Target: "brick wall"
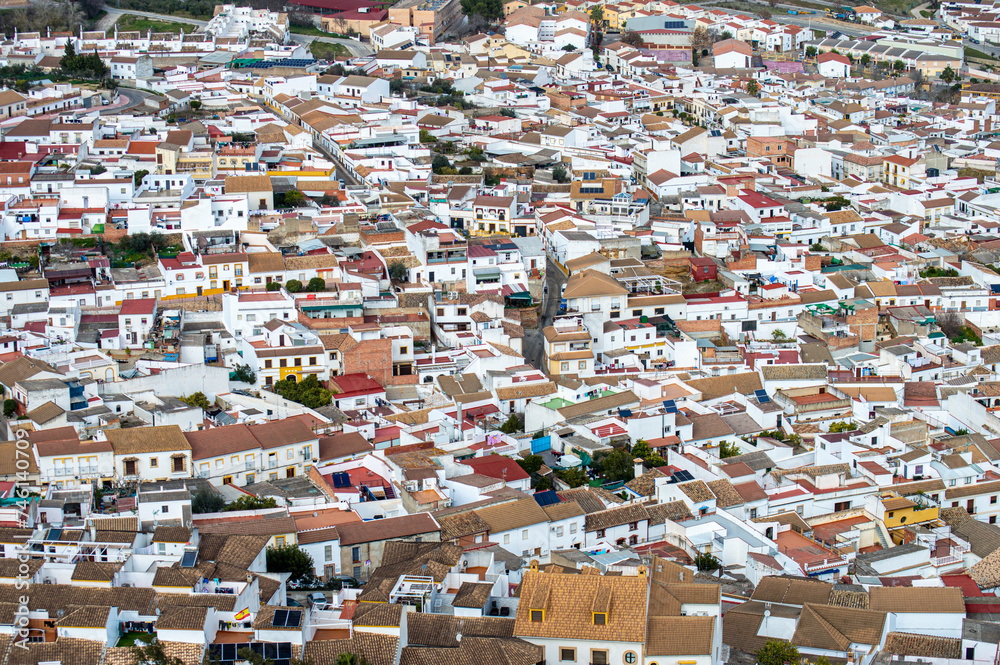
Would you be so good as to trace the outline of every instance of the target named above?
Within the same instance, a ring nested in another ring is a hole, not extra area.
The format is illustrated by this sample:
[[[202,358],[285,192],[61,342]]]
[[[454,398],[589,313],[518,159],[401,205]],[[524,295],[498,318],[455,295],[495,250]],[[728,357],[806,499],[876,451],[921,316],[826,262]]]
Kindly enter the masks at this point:
[[[859,336],[861,340],[873,340],[876,338],[878,321],[878,308],[874,307],[870,307],[849,315],[846,318],[851,333]]]
[[[726,262],[727,270],[731,271],[748,270],[756,270],[757,258],[756,254],[751,253],[737,260],[730,260]]]
[[[361,373],[369,375],[382,386],[389,385],[392,378],[392,342],[388,339],[380,339],[376,340],[364,340],[355,347],[344,354],[344,374]]]
[[[821,270],[823,259],[824,257],[817,255],[804,255],[804,270],[811,272],[816,272]]]

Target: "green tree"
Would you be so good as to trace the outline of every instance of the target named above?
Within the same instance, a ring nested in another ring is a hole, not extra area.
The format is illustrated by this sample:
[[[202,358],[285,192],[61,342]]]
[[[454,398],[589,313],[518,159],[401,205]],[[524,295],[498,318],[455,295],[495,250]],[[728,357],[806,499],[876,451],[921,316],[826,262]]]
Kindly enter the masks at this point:
[[[499,114],[500,115],[505,117],[516,118],[516,113],[513,109],[505,107],[500,109]]]
[[[244,494],[234,501],[225,506],[224,511],[230,512],[235,511],[247,511],[267,509],[278,507],[275,497],[260,497]]]
[[[163,644],[154,637],[153,642],[145,646],[133,645],[131,648],[132,661],[134,665],[185,665],[184,661],[177,657],[169,656],[165,651]]]
[[[606,479],[612,481],[628,481],[634,479],[634,457],[630,451],[621,448],[617,448],[609,453],[600,456],[599,460],[595,454],[595,465],[599,465],[600,470]]]
[[[275,207],[280,209],[283,208],[296,208],[305,205],[306,201],[305,195],[297,189],[293,189],[277,195],[275,198]]]
[[[750,80],[746,86],[746,90],[747,94],[755,97],[759,96],[760,92],[760,87],[756,80]]]
[[[6,418],[11,418],[16,412],[18,408],[18,402],[13,399],[5,399],[3,405],[3,413]]]
[[[733,38],[733,35],[730,31],[726,30],[721,34],[721,40],[728,40]]]
[[[281,290],[281,283],[273,281],[269,281],[266,285],[266,291],[273,292]]]
[[[461,7],[464,14],[468,16],[473,16],[478,15],[488,22],[495,22],[500,20],[503,16],[503,5],[501,0],[461,0]]]
[[[141,169],[134,172],[133,178],[134,182],[134,187],[137,188],[141,185],[145,176],[149,174],[149,170]]]
[[[286,282],[285,286],[286,290],[290,293],[298,293],[302,291],[303,287],[301,281],[292,279]]]
[[[857,430],[857,423],[850,421],[836,421],[830,425],[829,431],[832,433],[836,433]]]
[[[721,459],[738,456],[742,453],[738,445],[734,442],[723,441],[720,446],[719,453]]]
[[[794,665],[798,663],[800,659],[798,649],[793,645],[786,641],[777,639],[768,639],[764,646],[759,649],[756,653],[757,665]]]
[[[552,167],[552,178],[558,183],[564,183],[569,182],[570,179],[566,168],[564,164],[558,163]]]
[[[579,467],[575,467],[556,472],[561,480],[573,488],[587,484],[588,480],[587,474]]]
[[[544,462],[543,458],[539,455],[532,454],[520,459],[516,460],[518,463],[526,473],[533,474],[537,473],[540,469]]]
[[[278,382],[274,385],[275,392],[283,397],[312,409],[316,409],[330,404],[332,395],[331,391],[323,388],[314,373],[299,381],[295,381],[293,376]]]
[[[806,49],[806,56],[810,58],[815,57],[817,54],[817,48],[814,46],[808,46]]]
[[[186,397],[181,397],[180,400],[193,407],[198,407],[204,410],[209,410],[212,406],[212,404],[202,392],[196,392],[191,395]]]
[[[309,292],[321,292],[326,290],[326,283],[324,279],[319,277],[315,277],[310,279],[305,289]]]
[[[783,331],[779,329],[775,329],[772,334],[773,341],[778,342],[782,342],[787,340],[787,337]]]
[[[694,563],[699,571],[709,571],[718,569],[720,565],[720,561],[710,553],[706,552],[700,552],[695,556]]]
[[[863,69],[867,69],[871,61],[871,57],[868,53],[864,53],[860,59],[860,63]]]
[[[356,655],[357,654],[346,652],[341,652],[334,661],[334,665],[368,665],[364,657]]]
[[[193,513],[199,514],[219,512],[224,510],[226,503],[224,498],[216,491],[207,487],[201,487],[194,496],[191,503]]]
[[[420,143],[436,143],[437,139],[427,130],[423,129],[419,129],[419,139]]]
[[[595,30],[599,31],[603,29],[605,24],[604,12],[602,7],[598,5],[592,8],[590,12],[590,20]]]
[[[511,413],[507,420],[499,427],[500,431],[507,434],[513,434],[521,431],[522,427],[521,421],[516,413]]]
[[[314,563],[310,554],[295,545],[286,545],[278,547],[268,547],[266,553],[266,559],[267,573],[291,573],[291,580],[295,581],[305,579],[311,579],[314,575]]]
[[[547,477],[540,477],[535,485],[534,489],[538,492],[544,491],[552,489],[552,481]]]
[[[445,155],[437,154],[432,161],[432,169],[435,174],[443,174],[452,167],[450,160]]]
[[[892,66],[894,71],[894,75],[897,75],[901,73],[905,70],[905,63],[901,59],[897,59]]]
[[[827,656],[821,655],[814,661],[812,665],[831,665],[831,662]]]
[[[388,263],[388,270],[389,276],[392,281],[405,282],[408,278],[408,270],[403,262],[398,260]]]
[[[638,48],[643,44],[643,38],[636,31],[626,31],[620,35],[619,40],[621,43]]]
[[[232,375],[233,380],[245,383],[252,384],[256,384],[256,376],[249,364],[237,364],[234,368]]]
[[[202,106],[202,102],[198,100],[192,100],[189,105],[191,109],[195,111],[199,110]]]
[[[940,77],[944,82],[950,85],[956,78],[956,72],[949,65],[946,69],[941,72]]]
[[[77,56],[73,42],[71,39],[67,39],[63,55],[60,60],[60,67],[67,71],[74,71],[76,68],[76,64]]]

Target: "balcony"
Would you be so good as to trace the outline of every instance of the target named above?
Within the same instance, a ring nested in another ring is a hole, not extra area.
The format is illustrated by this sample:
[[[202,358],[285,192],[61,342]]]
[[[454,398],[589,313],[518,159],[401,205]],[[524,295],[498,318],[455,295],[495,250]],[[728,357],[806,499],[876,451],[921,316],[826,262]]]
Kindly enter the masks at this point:
[[[248,471],[253,471],[255,468],[255,462],[252,460],[247,460],[249,461],[245,461],[244,468]]]

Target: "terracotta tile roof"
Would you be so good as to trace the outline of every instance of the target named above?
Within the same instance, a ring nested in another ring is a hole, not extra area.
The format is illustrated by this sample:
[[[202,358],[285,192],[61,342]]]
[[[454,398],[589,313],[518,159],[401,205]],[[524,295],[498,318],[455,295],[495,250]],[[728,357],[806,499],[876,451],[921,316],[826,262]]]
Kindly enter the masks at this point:
[[[704,481],[700,480],[695,480],[682,483],[678,483],[677,488],[679,489],[695,503],[713,500],[715,496]]]
[[[342,640],[316,640],[307,642],[303,651],[303,660],[318,663],[332,663],[336,661],[338,656],[343,653],[350,653],[361,657],[370,665],[395,665],[398,641],[398,636],[358,631],[350,639]]]
[[[869,594],[863,591],[855,591],[847,589],[834,589],[830,595],[828,603],[831,605],[861,609],[868,609],[870,601]]]
[[[483,583],[463,582],[456,594],[452,603],[454,607],[475,608],[483,608],[490,597],[493,585],[490,583]]]
[[[451,541],[467,536],[485,533],[489,532],[489,525],[473,511],[463,513],[440,516],[436,518],[441,527],[441,541]]]
[[[796,646],[839,651],[848,651],[852,644],[879,645],[887,614],[883,611],[867,610],[826,605],[806,604],[803,608],[792,641]]]
[[[499,400],[510,400],[548,395],[556,392],[557,388],[555,384],[551,382],[544,382],[525,385],[507,386],[494,389]]]
[[[403,606],[399,604],[386,604],[362,603],[356,608],[353,618],[353,625],[363,627],[400,627]]]
[[[650,525],[662,524],[667,520],[674,522],[681,522],[686,520],[693,519],[693,515],[688,508],[686,503],[682,501],[675,501],[650,505],[646,507]]]
[[[685,656],[710,655],[712,651],[716,617],[708,616],[662,616],[664,617],[649,617],[644,652],[647,657],[656,656]]]
[[[643,472],[643,474],[626,483],[626,487],[640,496],[647,497],[652,497],[655,493],[655,479],[669,477],[664,473],[655,468]]]
[[[35,665],[46,662],[72,663],[76,665],[98,665],[101,661],[105,646],[103,642],[75,638],[59,637],[53,642],[29,642],[24,644],[25,648],[13,648],[9,650],[7,665]],[[9,640],[9,636],[4,637]]]
[[[66,609],[64,616],[56,620],[56,624],[61,627],[76,628],[104,628],[107,624],[109,614],[112,608],[105,606],[71,606]]]
[[[734,393],[749,394],[763,387],[760,376],[756,371],[744,373],[690,380],[684,382],[687,386],[702,393],[701,401],[726,396]]]
[[[175,606],[162,612],[156,621],[156,628],[166,630],[181,630],[200,631],[204,629],[208,612],[208,607],[185,607]]]
[[[603,511],[587,514],[585,518],[585,531],[590,532],[642,521],[649,518],[645,508],[642,504],[635,503],[615,508],[611,508]]]
[[[870,589],[870,606],[873,610],[900,613],[956,613],[965,614],[965,607],[962,590],[956,587],[885,587],[877,586]]]
[[[978,483],[952,488],[948,488],[945,492],[945,499],[950,500],[988,494],[995,494],[1000,493],[1000,481],[991,481],[989,482]]]
[[[950,638],[931,635],[896,632],[889,632],[886,637],[883,649],[888,654],[923,658],[962,659],[962,640],[958,638]]]
[[[716,498],[718,508],[726,508],[743,504],[744,500],[741,495],[728,479],[723,478],[706,483]]]
[[[191,450],[191,446],[180,427],[176,425],[141,427],[119,429],[108,429],[104,432],[116,455],[131,455],[155,452],[163,452]]]
[[[804,605],[808,603],[827,604],[834,586],[827,582],[790,577],[774,576],[768,576],[761,580],[751,596],[754,601],[781,603],[789,605]]]
[[[588,639],[600,642],[643,642],[645,636],[647,579],[643,576],[612,576],[530,572],[525,573],[520,586],[520,600],[516,617],[515,634],[524,638],[578,639],[582,635],[587,635]],[[606,622],[602,625],[594,625],[594,612],[606,612]],[[531,610],[544,610],[542,621],[531,621]]]
[[[554,522],[562,520],[586,515],[579,503],[572,501],[564,501],[543,507],[543,510],[546,514],[550,522]]]
[[[549,521],[546,514],[534,499],[528,497],[512,502],[484,508],[476,510],[478,516],[489,525],[489,531],[493,534]]]

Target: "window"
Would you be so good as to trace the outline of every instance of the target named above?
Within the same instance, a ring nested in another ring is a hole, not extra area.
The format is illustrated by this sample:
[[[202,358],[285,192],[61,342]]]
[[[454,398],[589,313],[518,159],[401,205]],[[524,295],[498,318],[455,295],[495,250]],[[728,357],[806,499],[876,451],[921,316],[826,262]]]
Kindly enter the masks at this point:
[[[331,561],[333,557],[332,554],[332,549],[333,549],[331,545],[327,545],[324,549],[324,555],[325,561]]]
[[[629,524],[629,530],[631,531],[635,531],[639,528],[637,522],[633,522]]]
[[[564,527],[560,526],[555,528],[556,537],[559,538],[563,537],[564,533]]]
[[[286,459],[293,459],[294,457],[294,450],[289,448],[286,452]]]
[[[595,612],[593,615],[593,621],[594,625],[607,625],[607,613]]]
[[[406,355],[408,352],[408,347],[406,346],[401,346],[399,351],[400,355]]]
[[[637,661],[637,654],[633,651],[626,651],[623,657],[623,660],[626,665],[634,665]]]
[[[949,486],[952,487],[956,486],[957,484],[957,479],[950,479],[949,482]]]
[[[278,547],[284,547],[286,543],[286,538],[283,536],[276,536],[275,539],[275,546]]]
[[[316,365],[317,363],[317,359],[314,355],[313,357],[309,357],[309,365]]]
[[[264,365],[265,369],[271,369],[272,367],[273,362],[271,359],[267,359],[266,361],[265,359]]]
[[[504,534],[504,544],[510,544],[510,534],[508,533],[506,534]]]
[[[592,650],[591,661],[592,665],[608,665],[608,650]]]
[[[598,529],[596,533],[596,537],[601,538],[605,537],[606,532],[605,529]]]
[[[152,468],[158,468],[158,458],[155,457],[151,457],[149,461],[149,466]]]
[[[352,547],[352,562],[360,562],[360,547],[354,546],[356,547]]]
[[[283,358],[279,360],[279,367],[282,368],[286,368],[287,366],[287,359]]]
[[[569,364],[568,362],[564,362],[562,363],[561,364],[561,371],[565,372],[569,371]]]
[[[528,538],[528,531],[527,529],[523,529],[521,534],[522,540],[527,540]]]
[[[544,610],[538,609],[531,609],[530,612],[530,620],[533,622],[542,622],[544,619]]]
[[[576,652],[575,648],[568,648],[564,647],[560,649],[560,661],[571,661],[571,662],[576,660]]]
[[[296,367],[300,367],[302,363],[302,362],[301,358],[296,357],[295,359],[294,357],[294,366]]]
[[[575,522],[570,525],[570,533],[573,534],[577,533],[577,525]]]
[[[215,460],[215,467],[218,469],[223,467],[224,462],[225,461],[221,458]]]
[[[173,472],[177,473],[185,471],[185,459],[183,456],[179,456],[172,458],[173,466]]]

